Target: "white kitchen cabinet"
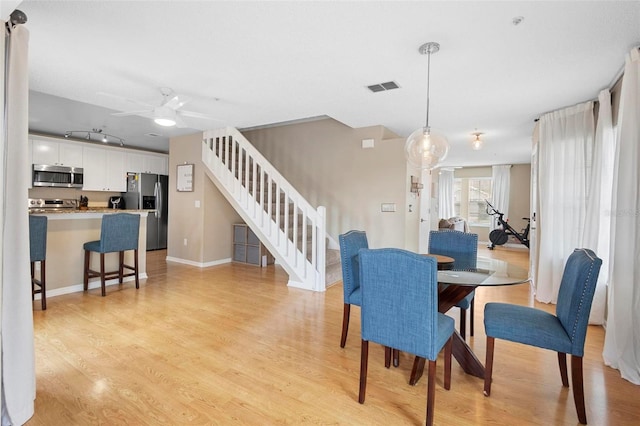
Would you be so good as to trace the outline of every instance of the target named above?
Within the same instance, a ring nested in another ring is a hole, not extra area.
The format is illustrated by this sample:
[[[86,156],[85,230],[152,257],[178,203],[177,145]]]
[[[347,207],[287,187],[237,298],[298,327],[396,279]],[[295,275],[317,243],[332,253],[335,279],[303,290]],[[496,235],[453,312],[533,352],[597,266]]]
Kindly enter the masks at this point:
[[[125,152],[117,149],[108,149],[89,147],[85,147],[83,151],[84,177],[83,190],[122,192],[126,192],[126,160]]]
[[[154,154],[149,154],[146,158],[146,164],[148,169],[151,173],[155,173],[163,175],[168,175],[168,158],[166,155]]]
[[[79,167],[83,167],[83,146],[77,143],[67,142],[59,142],[51,140],[34,138],[32,141],[32,164],[55,165],[59,165]]]
[[[126,154],[126,172],[144,173],[144,154],[140,153],[128,152]]]
[[[168,173],[168,156],[161,154],[150,154],[127,152],[126,165],[127,163],[127,172],[148,173],[167,175]]]

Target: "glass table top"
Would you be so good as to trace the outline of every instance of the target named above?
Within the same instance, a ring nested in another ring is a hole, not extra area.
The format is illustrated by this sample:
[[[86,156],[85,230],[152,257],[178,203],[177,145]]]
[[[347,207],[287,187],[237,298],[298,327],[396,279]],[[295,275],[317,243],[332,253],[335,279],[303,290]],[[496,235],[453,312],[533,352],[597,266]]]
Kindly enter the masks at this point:
[[[440,270],[437,272],[438,282],[442,284],[464,285],[475,286],[492,286],[511,285],[524,283],[530,280],[530,278],[528,270],[502,260],[480,257],[477,258],[477,269],[473,271]]]

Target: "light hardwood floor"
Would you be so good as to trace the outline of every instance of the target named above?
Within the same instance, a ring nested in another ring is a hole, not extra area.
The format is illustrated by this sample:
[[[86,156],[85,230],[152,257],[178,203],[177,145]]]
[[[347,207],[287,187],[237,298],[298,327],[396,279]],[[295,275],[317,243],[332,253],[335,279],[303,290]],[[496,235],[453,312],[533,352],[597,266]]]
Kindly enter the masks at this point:
[[[132,283],[109,287],[103,299],[99,290],[50,298],[45,312],[34,302],[37,389],[34,415],[27,425],[137,425],[298,424],[393,425],[423,424],[426,411],[426,379],[422,379],[415,387],[407,385],[413,357],[403,353],[399,368],[385,369],[383,349],[371,344],[366,403],[357,403],[360,350],[359,308],[353,308],[347,347],[339,348],[342,313],[342,287],[339,283],[321,294],[286,287],[287,276],[277,265],[264,268],[231,264],[202,269],[163,261],[166,251],[148,252],[147,267],[148,278],[137,291]],[[555,353],[497,340],[491,398],[483,397],[483,381],[465,374],[454,360],[451,391],[443,390],[443,361],[437,364],[435,423],[441,425],[574,425],[578,424],[571,389],[562,388]],[[618,372],[603,365],[601,353],[604,335],[602,327],[589,326],[584,364],[587,416],[590,425],[640,425],[640,388],[620,378]],[[469,342],[480,359],[484,361],[485,341],[482,313],[486,301],[504,301],[521,304],[533,304],[526,285],[477,290],[475,335]],[[506,259],[527,266],[528,252],[498,248],[491,252],[481,247],[481,254]],[[554,306],[534,305],[552,311]]]

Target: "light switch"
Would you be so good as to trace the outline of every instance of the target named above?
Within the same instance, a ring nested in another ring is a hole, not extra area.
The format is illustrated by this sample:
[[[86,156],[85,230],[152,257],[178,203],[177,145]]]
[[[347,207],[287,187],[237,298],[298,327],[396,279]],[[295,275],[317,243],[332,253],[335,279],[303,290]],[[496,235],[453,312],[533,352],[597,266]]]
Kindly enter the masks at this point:
[[[374,148],[374,139],[363,139],[362,142],[362,147],[363,149],[370,148]]]
[[[200,200],[195,200],[195,208],[200,208]]]
[[[381,211],[384,212],[396,212],[396,204],[394,203],[382,203],[381,206]]]

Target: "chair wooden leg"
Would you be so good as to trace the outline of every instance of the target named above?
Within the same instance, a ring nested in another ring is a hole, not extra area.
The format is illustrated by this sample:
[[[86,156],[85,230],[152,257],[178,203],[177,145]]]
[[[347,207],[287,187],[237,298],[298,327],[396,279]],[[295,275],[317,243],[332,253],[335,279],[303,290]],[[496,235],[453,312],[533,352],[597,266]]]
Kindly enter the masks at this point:
[[[124,266],[124,251],[119,251],[119,259],[118,274],[119,284],[123,284]]]
[[[459,308],[460,314],[460,328],[459,332],[463,340],[466,340],[466,313],[467,315],[466,309]]]
[[[394,367],[398,367],[399,365],[399,350],[395,349],[394,348],[392,353],[393,357],[393,363]]]
[[[473,337],[474,335],[474,314],[475,308],[474,310],[475,301],[475,297],[471,300],[470,309],[470,336]]]
[[[90,252],[89,250],[85,250],[84,259],[84,282],[83,280],[84,287],[84,291],[88,291],[88,282],[90,263]]]
[[[585,401],[584,400],[583,375],[583,366],[582,357],[571,355],[571,368],[573,392],[574,400],[579,421],[582,424],[587,424]]]
[[[487,336],[486,349],[485,373],[484,382],[484,396],[490,396],[492,376],[492,372],[494,351],[495,338],[493,337]]]
[[[425,362],[425,358],[423,358],[416,356],[414,360],[414,364],[413,365],[411,374],[409,384],[413,386],[417,383],[418,379],[422,376],[424,369]]]
[[[361,362],[360,375],[359,398],[359,403],[363,404],[365,400],[366,386],[367,375],[368,363],[368,341],[362,340],[361,345]]]
[[[351,305],[347,303],[344,303],[343,315],[342,332],[341,338],[340,347],[344,348],[346,343],[347,336],[349,323],[350,311],[350,307]]]
[[[389,368],[391,364],[392,350],[392,348],[387,346],[386,345],[384,349],[385,353],[385,368]]]
[[[41,269],[40,282],[41,305],[42,310],[46,310],[46,260],[41,260],[40,265]]]
[[[429,360],[427,392],[427,406],[426,421],[426,425],[429,426],[433,425],[434,413],[435,391],[436,361]]]
[[[139,285],[138,260],[138,249],[135,249],[134,252],[134,257],[135,277],[135,281],[136,289],[139,289]]]
[[[449,390],[451,385],[451,362],[452,354],[453,340],[453,336],[451,336],[445,345],[444,362],[445,362],[444,387],[447,390]]]
[[[105,255],[104,253],[100,253],[100,267],[101,285],[102,297],[106,296],[106,291],[105,264]]]
[[[563,387],[569,387],[567,368],[566,358],[566,354],[561,352],[557,353],[559,367],[561,376],[562,383]]]
[[[35,291],[35,281],[34,283],[35,277],[35,262],[30,262],[31,276],[32,296],[32,302],[34,301]]]

